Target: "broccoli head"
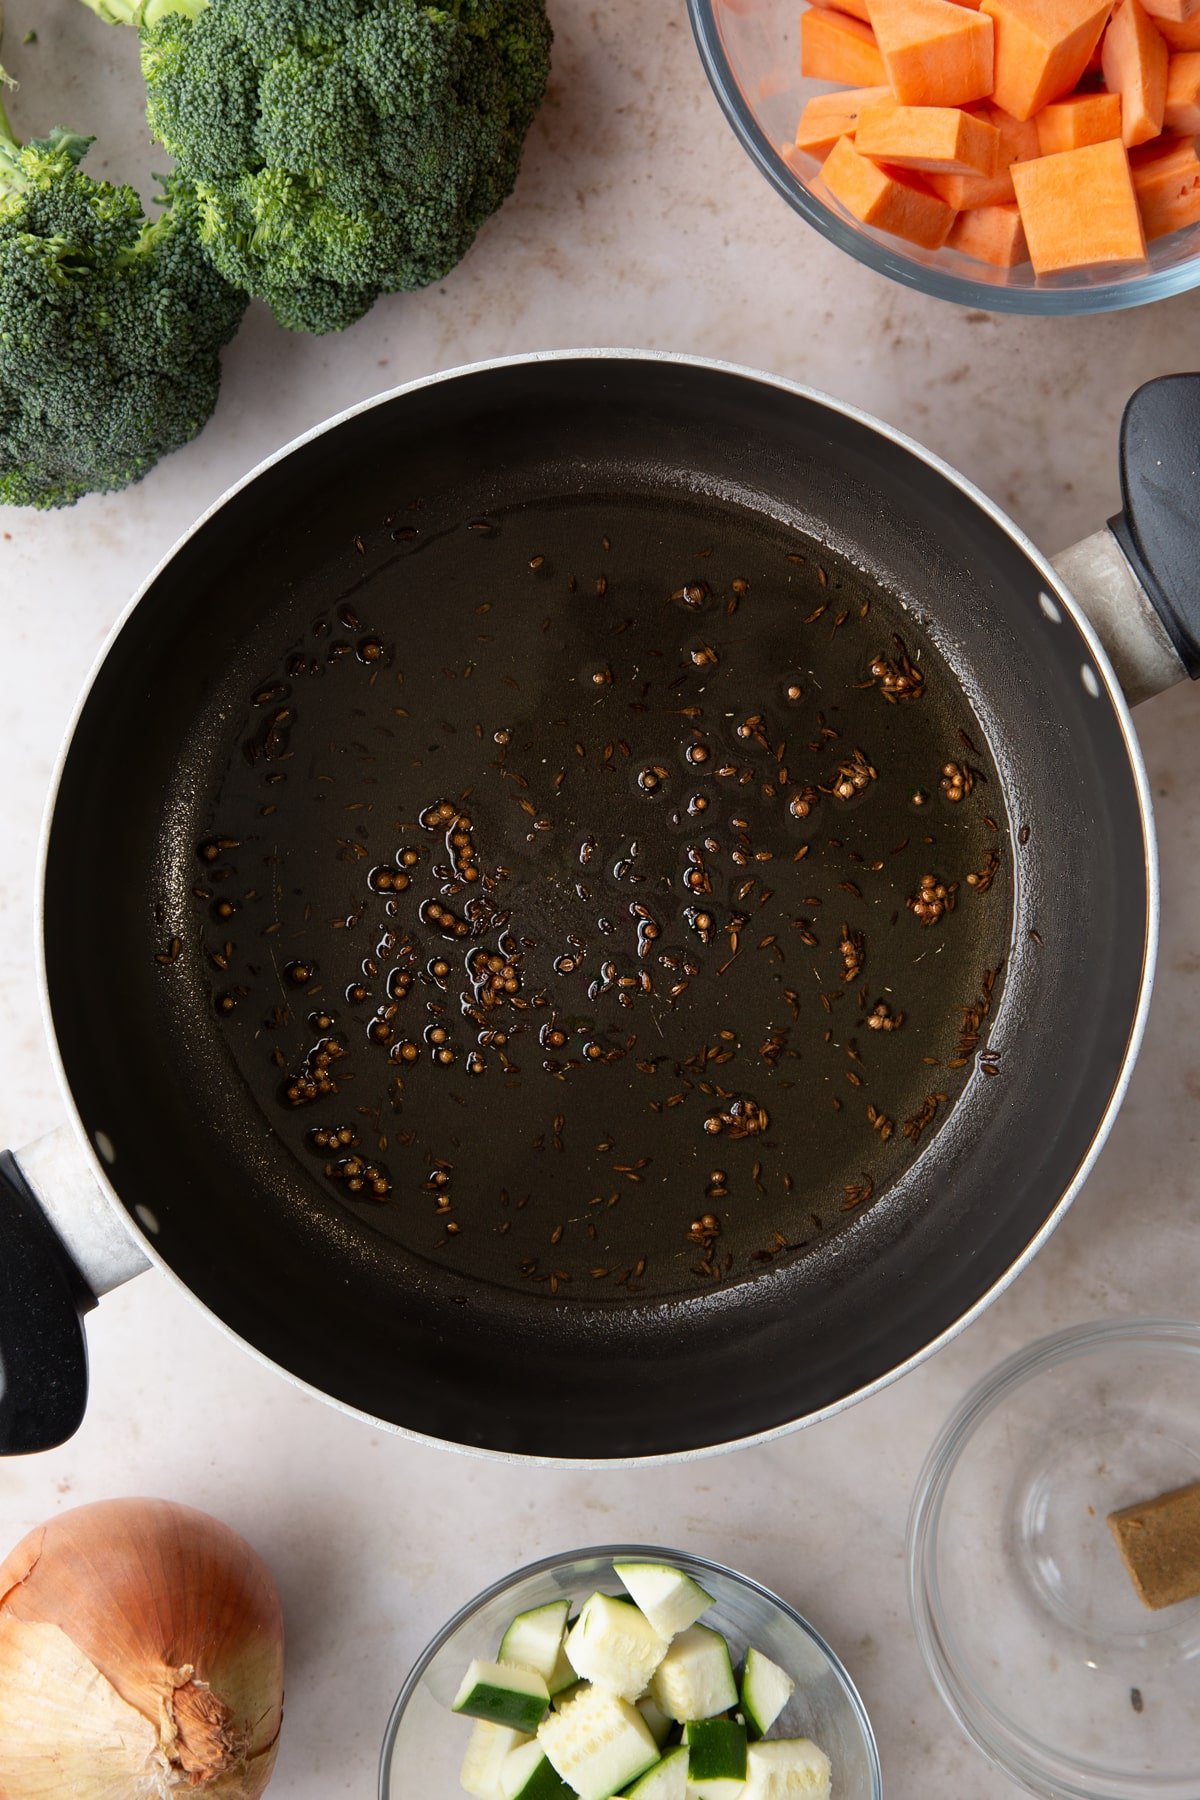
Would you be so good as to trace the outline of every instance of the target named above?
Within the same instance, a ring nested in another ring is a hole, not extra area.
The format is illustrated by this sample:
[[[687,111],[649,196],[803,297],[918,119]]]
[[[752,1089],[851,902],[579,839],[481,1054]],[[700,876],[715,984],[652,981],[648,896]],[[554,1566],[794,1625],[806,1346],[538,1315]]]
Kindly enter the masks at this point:
[[[197,198],[185,187],[168,180],[165,211],[151,224],[134,189],[88,178],[78,167],[92,140],[57,127],[48,137],[19,146],[0,107],[0,503],[46,507],[69,505],[87,493],[119,489],[141,478],[160,457],[189,441],[204,426],[218,398],[220,348],[234,335],[247,304],[245,295],[227,283],[197,246]]]
[[[85,0],[102,18],[139,26],[150,127],[197,193],[201,239],[219,270],[232,282],[268,302],[281,324],[318,333],[343,328],[363,314],[379,294],[420,288],[447,275],[513,187],[526,134],[545,92],[552,34],[541,0],[151,0]]]

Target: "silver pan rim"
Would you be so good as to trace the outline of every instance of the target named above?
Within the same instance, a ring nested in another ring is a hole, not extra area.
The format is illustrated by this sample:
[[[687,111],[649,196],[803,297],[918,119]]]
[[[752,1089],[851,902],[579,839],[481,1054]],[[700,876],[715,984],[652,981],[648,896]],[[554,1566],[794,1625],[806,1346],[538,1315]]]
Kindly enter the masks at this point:
[[[73,708],[52,774],[40,835],[37,865],[37,976],[42,1020],[52,1062],[74,1134],[100,1188],[148,1259],[190,1303],[203,1311],[230,1341],[300,1390],[392,1436],[486,1460],[513,1464],[581,1469],[651,1467],[698,1460],[773,1441],[837,1415],[898,1381],[964,1332],[1023,1272],[1059,1225],[1094,1167],[1122,1104],[1143,1039],[1153,988],[1160,924],[1160,885],[1157,843],[1149,779],[1127,701],[1096,631],[1044,554],[990,498],[951,465],[906,434],[852,404],[790,379],[725,360],[616,346],[523,353],[464,364],[401,384],[342,410],[270,454],[232,485],[191,524],[147,575],[107,635]],[[1079,631],[1119,727],[1134,780],[1145,848],[1147,917],[1138,1003],[1118,1075],[1088,1148],[1072,1180],[1027,1246],[985,1293],[926,1345],[879,1377],[817,1411],[758,1432],[699,1447],[630,1457],[568,1458],[487,1449],[421,1433],[363,1411],[299,1377],[237,1333],[187,1286],[123,1202],[78,1112],[58,1043],[50,1007],[45,922],[45,888],[50,837],[60,785],[81,716],[108,656],[152,587],[185,546],[229,503],[271,469],[312,442],[366,412],[435,385],[503,369],[569,361],[627,361],[674,365],[728,376],[804,400],[874,432],[946,480],[993,522],[1025,556]]]

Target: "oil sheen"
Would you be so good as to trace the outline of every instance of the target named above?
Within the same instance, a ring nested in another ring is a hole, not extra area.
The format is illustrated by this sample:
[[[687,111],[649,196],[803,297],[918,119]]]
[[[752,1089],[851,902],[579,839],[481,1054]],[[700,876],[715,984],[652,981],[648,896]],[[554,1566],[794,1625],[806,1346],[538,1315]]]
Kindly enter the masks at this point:
[[[968,1079],[987,1079],[986,1025],[998,1000],[1012,920],[1010,830],[995,764],[951,669],[902,601],[781,523],[624,497],[541,504],[427,533],[418,517],[364,546],[363,577],[321,615],[281,616],[278,653],[217,745],[189,898],[209,967],[213,1023],[266,1117],[321,1193],[436,1265],[566,1302],[675,1294],[761,1276],[877,1205],[942,1126]]]

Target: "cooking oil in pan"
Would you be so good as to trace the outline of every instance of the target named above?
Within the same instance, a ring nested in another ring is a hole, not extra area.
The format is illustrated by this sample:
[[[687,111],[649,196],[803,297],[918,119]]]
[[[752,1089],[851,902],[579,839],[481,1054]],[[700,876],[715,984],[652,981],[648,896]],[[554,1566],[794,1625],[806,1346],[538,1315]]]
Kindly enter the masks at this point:
[[[280,616],[278,662],[246,698],[235,736],[218,749],[194,900],[216,968],[212,1017],[267,1116],[321,1189],[417,1254],[464,1274],[569,1300],[669,1295],[756,1276],[881,1203],[981,1068],[1012,922],[1010,838],[997,769],[951,670],[910,613],[892,596],[791,530],[754,516],[623,498],[524,508],[431,531],[411,524],[364,548],[364,576],[317,616]]]

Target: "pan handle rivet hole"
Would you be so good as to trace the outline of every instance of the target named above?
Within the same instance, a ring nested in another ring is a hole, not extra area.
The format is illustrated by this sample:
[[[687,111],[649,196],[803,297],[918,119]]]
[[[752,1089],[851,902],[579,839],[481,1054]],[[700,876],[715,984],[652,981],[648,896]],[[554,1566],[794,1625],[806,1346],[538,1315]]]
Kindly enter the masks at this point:
[[[160,1230],[159,1222],[155,1213],[147,1206],[138,1202],[134,1207],[134,1211],[139,1221],[145,1230],[152,1235],[157,1235]]]
[[[1081,666],[1080,673],[1081,680],[1086,692],[1093,698],[1099,698],[1101,690],[1099,681],[1094,669],[1086,663]]]
[[[111,1167],[116,1161],[116,1150],[110,1137],[103,1130],[96,1130],[93,1134],[94,1143],[99,1154],[104,1163]]]
[[[1040,591],[1038,597],[1039,607],[1046,618],[1055,623],[1060,623],[1062,619],[1062,614],[1058,604],[1044,591]]]

